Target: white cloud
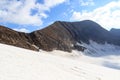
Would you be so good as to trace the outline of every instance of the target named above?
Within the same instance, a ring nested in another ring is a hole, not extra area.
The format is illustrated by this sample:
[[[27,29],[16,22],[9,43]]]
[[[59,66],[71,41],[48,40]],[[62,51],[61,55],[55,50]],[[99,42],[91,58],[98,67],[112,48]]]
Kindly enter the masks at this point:
[[[44,0],[44,5],[49,8],[53,7],[61,3],[65,2],[65,0]]]
[[[38,26],[42,24],[42,20],[43,18],[47,18],[49,16],[44,12],[46,11],[50,11],[51,8],[64,2],[66,1],[64,0],[44,0],[44,3],[42,4],[38,3],[37,0],[0,0],[0,22],[13,23],[21,25],[33,25]]]
[[[84,20],[88,20],[87,19],[95,21],[101,25],[105,28],[109,30],[109,29],[113,27],[116,28],[120,28],[120,4],[119,6],[120,2],[120,1],[115,1],[117,2],[114,1],[112,2],[111,2],[102,7],[100,7],[96,9],[92,10],[94,11],[88,11],[90,12],[86,11],[78,12],[74,11],[71,18],[72,21]]]
[[[94,1],[93,0],[89,0],[85,1],[84,0],[80,0],[80,5],[83,6],[94,5]]]
[[[44,3],[42,4],[36,4],[36,6],[39,10],[39,12],[50,11],[51,7],[52,9],[53,7],[58,5],[67,1],[68,0],[44,0]]]
[[[70,6],[75,7],[76,5],[81,6],[91,6],[95,5],[94,0],[66,0],[67,5],[71,5],[69,6],[72,7]]]
[[[21,28],[17,29],[18,28],[14,29],[12,29],[16,31],[29,33],[30,31],[25,28]]]
[[[33,15],[31,15],[32,11],[30,10],[35,9],[35,0],[23,0],[19,1],[15,0],[8,1],[10,0],[6,0],[2,1],[2,0],[0,2],[1,6],[0,4],[0,16],[1,20],[0,21],[3,22],[13,23],[23,25],[30,25],[28,24],[33,25],[38,25],[42,24],[41,18],[40,17],[37,13]]]

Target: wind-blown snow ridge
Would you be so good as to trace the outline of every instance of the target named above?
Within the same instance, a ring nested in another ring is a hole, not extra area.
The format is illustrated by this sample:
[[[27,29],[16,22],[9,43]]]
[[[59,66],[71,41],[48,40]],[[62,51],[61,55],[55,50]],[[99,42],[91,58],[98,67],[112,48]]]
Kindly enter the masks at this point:
[[[120,71],[116,69],[112,69],[98,65],[87,62],[85,62],[78,59],[81,55],[82,58],[82,56],[83,55],[79,54],[78,53],[79,57],[73,56],[73,59],[72,57],[65,57],[54,55],[53,54],[53,53],[58,54],[62,51],[55,51],[48,53],[50,54],[47,54],[48,52],[43,51],[37,52],[32,51],[19,48],[11,46],[0,44],[0,80],[120,80]],[[74,54],[77,51],[73,51]],[[66,52],[66,54],[70,54],[68,53]],[[64,51],[63,53],[64,54]],[[77,56],[77,53],[76,54]]]

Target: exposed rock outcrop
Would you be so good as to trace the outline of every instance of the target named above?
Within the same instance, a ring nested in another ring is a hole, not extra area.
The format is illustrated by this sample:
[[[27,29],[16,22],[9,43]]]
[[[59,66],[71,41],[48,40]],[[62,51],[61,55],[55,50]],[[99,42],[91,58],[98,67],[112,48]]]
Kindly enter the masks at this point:
[[[33,43],[31,37],[30,38],[29,34],[15,31],[6,27],[2,26],[0,26],[0,43],[8,44],[11,45],[24,48],[33,50],[37,50],[38,49],[34,47],[32,43]]]

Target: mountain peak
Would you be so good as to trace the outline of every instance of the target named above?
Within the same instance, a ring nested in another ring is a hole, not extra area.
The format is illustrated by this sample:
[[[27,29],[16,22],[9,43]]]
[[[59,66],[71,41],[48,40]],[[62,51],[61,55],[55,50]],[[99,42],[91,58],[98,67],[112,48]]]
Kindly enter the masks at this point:
[[[83,51],[84,49],[84,47],[82,46],[78,46],[77,43],[79,43],[83,42],[89,44],[90,39],[91,40],[94,41],[98,43],[104,44],[106,42],[111,44],[120,45],[120,42],[118,38],[111,33],[100,26],[100,25],[93,21],[89,20],[83,20],[85,21],[71,22],[61,21],[57,21],[45,28],[44,29],[35,31],[31,33],[26,33],[18,32],[8,28],[1,26],[0,29],[0,43],[3,43],[20,47],[33,50],[37,50],[42,49],[47,51],[51,51],[56,49],[59,50],[67,51],[71,52],[74,48],[75,49]],[[4,28],[4,30],[1,29]]]

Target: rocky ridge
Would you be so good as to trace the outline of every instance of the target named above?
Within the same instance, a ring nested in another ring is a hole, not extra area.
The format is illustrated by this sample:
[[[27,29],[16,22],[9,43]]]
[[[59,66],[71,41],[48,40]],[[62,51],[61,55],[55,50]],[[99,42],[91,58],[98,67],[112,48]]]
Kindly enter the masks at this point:
[[[89,40],[92,40],[98,43],[103,44],[106,42],[112,44],[116,45],[120,45],[120,41],[118,37],[115,36],[111,33],[103,28],[98,24],[95,22],[88,20],[84,20],[86,21],[75,22],[71,22],[57,21],[47,27],[43,29],[39,30],[29,33],[18,32],[3,26],[0,26],[0,43],[8,44],[11,45],[28,49],[32,50],[39,51],[39,49],[45,50],[48,51],[57,50],[61,50],[70,52],[74,49],[76,49],[82,51],[86,48],[84,47],[76,44],[83,42],[89,44]]]

